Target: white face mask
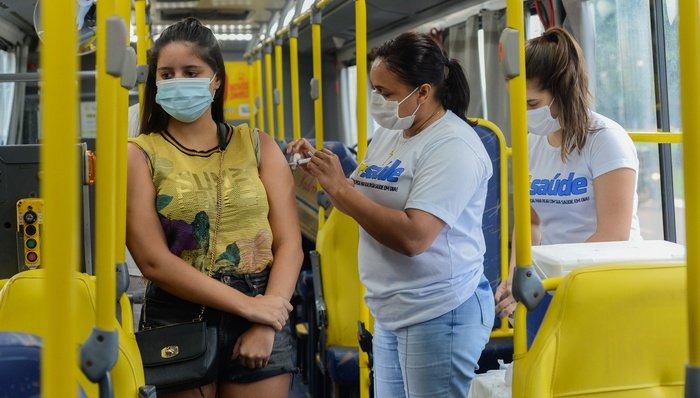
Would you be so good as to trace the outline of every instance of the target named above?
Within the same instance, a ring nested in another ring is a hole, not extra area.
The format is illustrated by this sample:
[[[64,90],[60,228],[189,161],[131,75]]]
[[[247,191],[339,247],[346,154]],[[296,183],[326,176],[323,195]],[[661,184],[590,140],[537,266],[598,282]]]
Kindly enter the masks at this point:
[[[527,125],[529,133],[542,136],[546,136],[559,130],[561,126],[558,120],[551,115],[550,106],[554,101],[554,98],[550,104],[536,109],[528,110],[527,113]]]
[[[420,107],[421,103],[411,115],[404,117],[399,117],[399,105],[416,92],[419,87],[417,87],[401,101],[388,101],[380,94],[373,90],[371,94],[370,112],[376,123],[385,128],[391,130],[404,130],[411,127],[415,119],[415,115]]]

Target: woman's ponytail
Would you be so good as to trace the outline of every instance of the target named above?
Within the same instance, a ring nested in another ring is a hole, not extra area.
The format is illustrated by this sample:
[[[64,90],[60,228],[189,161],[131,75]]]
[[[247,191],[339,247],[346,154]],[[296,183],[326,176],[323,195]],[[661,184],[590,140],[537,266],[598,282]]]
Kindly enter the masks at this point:
[[[445,76],[443,85],[440,91],[440,99],[444,108],[448,109],[463,120],[467,121],[466,114],[470,99],[470,92],[465,74],[459,62],[455,59],[448,59],[445,66]]]

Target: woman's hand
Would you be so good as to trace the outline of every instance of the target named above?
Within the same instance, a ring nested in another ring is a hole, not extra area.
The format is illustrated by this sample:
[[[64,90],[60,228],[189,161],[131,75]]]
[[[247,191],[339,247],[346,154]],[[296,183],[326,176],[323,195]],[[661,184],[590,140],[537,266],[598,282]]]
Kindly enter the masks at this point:
[[[259,295],[251,299],[251,304],[249,307],[248,313],[243,316],[251,322],[271,326],[275,330],[280,331],[286,323],[289,317],[289,313],[293,308],[289,301],[279,296],[273,295]]]
[[[496,292],[494,296],[496,304],[496,312],[500,318],[508,317],[512,315],[515,309],[517,303],[513,297],[512,292],[512,274],[506,280],[501,282],[497,288]]]
[[[338,156],[331,151],[325,148],[315,152],[310,162],[304,166],[306,171],[310,174],[316,177],[322,187],[332,198],[344,189],[351,186],[346,178],[339,160]]]
[[[292,155],[291,160],[298,160],[312,157],[316,149],[304,138],[300,138],[299,140],[296,140],[289,143],[286,148],[286,155]],[[298,165],[291,165],[292,170],[296,169]]]
[[[274,341],[275,330],[268,326],[259,324],[254,324],[238,338],[234,346],[232,354],[232,359],[240,358],[240,363],[244,366],[250,368],[262,368],[267,366],[269,359],[271,355]]]

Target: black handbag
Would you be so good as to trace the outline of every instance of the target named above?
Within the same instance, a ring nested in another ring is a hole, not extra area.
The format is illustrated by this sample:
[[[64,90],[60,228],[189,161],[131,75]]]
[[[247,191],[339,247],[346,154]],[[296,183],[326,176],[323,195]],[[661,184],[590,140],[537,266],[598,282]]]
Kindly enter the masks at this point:
[[[146,329],[135,334],[141,354],[145,376],[146,384],[156,386],[158,392],[170,392],[186,390],[211,383],[216,379],[218,370],[217,361],[218,345],[217,328],[213,326],[207,326],[205,321],[196,321]]]
[[[218,371],[218,334],[216,326],[208,326],[204,318],[205,306],[202,306],[199,315],[192,322],[188,322],[150,328],[146,328],[136,333],[136,338],[142,359],[146,384],[155,386],[158,392],[174,392],[186,390],[206,385],[216,380]],[[226,146],[227,130],[225,124],[218,124],[220,157],[217,185],[217,212],[214,231],[210,246],[210,263],[206,273],[211,277],[215,259],[215,251],[222,207],[221,190],[222,166],[224,151]],[[142,308],[144,322],[146,319],[147,297]]]

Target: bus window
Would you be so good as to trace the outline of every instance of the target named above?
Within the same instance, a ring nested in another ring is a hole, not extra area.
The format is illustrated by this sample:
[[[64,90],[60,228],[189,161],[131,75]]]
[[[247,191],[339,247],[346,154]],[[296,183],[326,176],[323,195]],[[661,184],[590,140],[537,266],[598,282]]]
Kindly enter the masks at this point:
[[[595,99],[593,108],[598,112],[616,121],[629,131],[656,131],[657,127],[651,29],[651,18],[648,0],[592,0],[590,9],[594,24],[595,40],[590,41],[586,54],[594,53],[594,60],[590,74],[592,95]],[[656,144],[642,144],[636,143],[640,164],[638,183],[639,206],[638,213],[642,235],[646,239],[663,239],[663,231],[658,148]]]
[[[356,65],[353,65],[342,68],[340,75],[340,98],[342,133],[341,140],[347,145],[353,148],[357,143],[357,127],[356,108],[357,102],[356,69]],[[367,136],[370,140],[377,126],[370,114],[369,109],[369,93],[372,90],[368,83],[367,102],[368,106],[367,113]]]
[[[15,88],[16,84],[13,82],[0,83],[0,104],[4,104],[0,109],[0,145],[5,145],[8,140],[11,118],[13,111],[13,105],[15,93]],[[17,65],[15,53],[0,50],[0,73],[15,73]]]
[[[665,0],[664,5],[664,16],[663,14],[665,41],[666,66],[669,108],[670,130],[675,132],[680,131],[681,122],[680,107],[680,90],[678,28],[678,0]],[[672,145],[672,156],[673,178],[677,241],[681,244],[685,244],[685,212],[684,185],[682,161],[682,145]]]

